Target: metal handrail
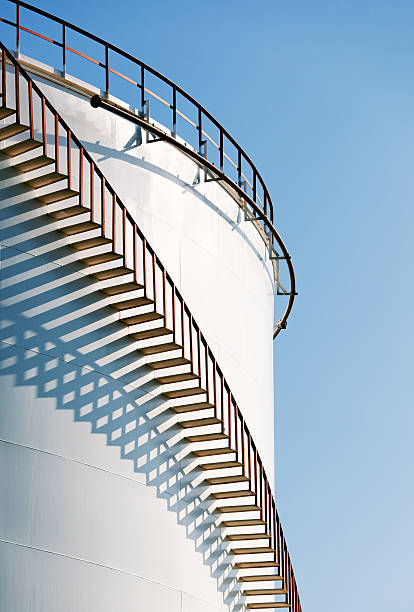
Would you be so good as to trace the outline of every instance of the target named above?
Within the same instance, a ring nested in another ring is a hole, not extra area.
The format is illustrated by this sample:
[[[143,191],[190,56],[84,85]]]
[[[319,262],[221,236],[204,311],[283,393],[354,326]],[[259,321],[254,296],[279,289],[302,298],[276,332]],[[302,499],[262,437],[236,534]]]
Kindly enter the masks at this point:
[[[296,293],[294,271],[290,255],[279,234],[273,226],[274,216],[273,204],[266,186],[260,174],[250,158],[230,134],[205,108],[179,86],[156,70],[135,57],[112,44],[67,21],[20,0],[7,0],[16,6],[16,22],[0,17],[1,22],[16,28],[16,53],[18,58],[20,53],[20,35],[21,31],[37,36],[62,49],[62,76],[66,77],[66,53],[70,52],[91,62],[105,70],[105,87],[103,104],[110,99],[110,73],[129,82],[140,90],[140,124],[146,129],[154,131],[154,127],[149,120],[149,102],[145,99],[147,94],[171,110],[172,127],[169,135],[162,131],[163,139],[185,152],[212,174],[215,180],[226,183],[244,202],[245,214],[250,207],[250,217],[262,225],[270,245],[269,252],[276,261],[276,276],[277,294],[290,296],[283,315],[276,323],[273,334],[273,339],[286,327],[288,317],[292,309]],[[62,40],[58,41],[26,27],[21,24],[21,7],[59,24],[62,29]],[[67,45],[67,33],[71,30],[103,46],[105,62],[101,62]],[[110,51],[128,60],[137,66],[141,81],[136,81],[116,70],[110,66]],[[184,148],[177,138],[177,115],[194,128],[197,142],[196,149]],[[172,102],[168,102],[145,86],[147,73],[170,87]],[[189,118],[178,108],[177,95],[183,96],[194,108],[197,115],[197,124]],[[289,274],[290,290],[286,291],[280,284],[279,273],[279,260],[285,260]],[[203,129],[203,119],[207,119],[219,130],[219,144]],[[209,157],[208,141],[219,153],[220,164],[217,168]],[[237,172],[237,181],[233,180],[224,167],[225,159]],[[227,143],[236,149],[237,162],[224,151]],[[281,255],[272,247],[275,243],[281,251]],[[132,113],[128,113],[128,118],[135,117]],[[252,175],[249,181],[247,169]]]
[[[89,213],[91,222],[101,229],[101,234],[112,242],[112,249],[121,255],[123,267],[131,270],[136,283],[144,287],[144,296],[153,301],[155,309],[164,318],[166,327],[172,330],[173,342],[182,346],[182,354],[191,364],[191,370],[200,379],[200,388],[205,389],[207,400],[213,406],[215,416],[221,424],[221,431],[229,438],[229,447],[235,449],[236,457],[249,481],[266,528],[266,533],[270,533],[275,561],[279,565],[284,581],[291,612],[302,612],[296,581],[285,538],[268,477],[254,441],[238,405],[206,339],[171,277],[129,212],[91,156],[38,86],[0,41],[1,59],[1,105],[9,108],[9,98],[13,96],[17,123],[21,122],[23,113],[27,115],[30,138],[34,138],[35,131],[40,134],[43,156],[53,156],[56,173],[67,174],[68,189],[77,190],[80,205]],[[6,58],[12,66],[14,86],[11,93],[7,90]],[[52,142],[48,142],[46,125],[51,126]],[[77,180],[71,175],[75,164],[79,171]],[[59,155],[62,143],[66,144],[65,156]],[[21,96],[25,96],[26,105],[21,103]]]

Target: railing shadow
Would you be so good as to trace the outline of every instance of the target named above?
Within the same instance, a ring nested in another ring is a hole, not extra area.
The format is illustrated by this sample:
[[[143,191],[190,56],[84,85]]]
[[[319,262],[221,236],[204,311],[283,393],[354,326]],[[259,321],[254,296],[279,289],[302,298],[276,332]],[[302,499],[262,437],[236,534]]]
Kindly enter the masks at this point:
[[[158,497],[165,500],[168,510],[176,515],[177,523],[185,527],[187,537],[193,541],[195,550],[201,554],[228,606],[233,610],[241,609],[244,605],[222,534],[212,507],[208,489],[201,479],[201,470],[196,466],[168,404],[137,346],[127,335],[127,327],[118,322],[119,314],[108,305],[108,298],[99,290],[100,284],[88,275],[61,233],[56,232],[56,222],[46,215],[41,203],[33,199],[31,190],[16,179],[16,175],[9,167],[0,167],[1,310],[2,325],[0,330],[2,375],[14,375],[15,386],[33,386],[38,397],[53,399],[56,409],[72,411],[75,422],[90,422],[92,433],[105,434],[107,445],[119,447],[122,458],[133,462],[134,471],[143,475],[148,486],[154,487]],[[25,351],[15,351],[16,347],[24,347]]]

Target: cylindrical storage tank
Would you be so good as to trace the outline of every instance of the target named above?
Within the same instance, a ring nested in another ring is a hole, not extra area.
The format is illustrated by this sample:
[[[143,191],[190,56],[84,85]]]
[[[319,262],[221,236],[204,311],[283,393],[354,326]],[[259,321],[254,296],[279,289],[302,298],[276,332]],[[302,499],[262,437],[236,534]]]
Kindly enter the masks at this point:
[[[59,218],[45,215],[43,197],[57,187],[36,185],[36,179],[44,171],[16,172],[16,163],[34,156],[30,152],[11,158],[2,153],[0,170],[1,254],[0,491],[0,608],[9,612],[93,610],[128,612],[141,608],[157,612],[201,612],[242,608],[246,602],[235,587],[235,571],[219,516],[215,512],[203,470],[193,468],[194,455],[171,408],[179,404],[163,394],[163,385],[154,383],[154,372],[146,367],[147,355],[126,340],[125,328],[118,323],[123,313],[110,307],[99,277],[93,277],[73,245],[73,236],[57,232]],[[56,70],[22,55],[23,65],[115,190],[175,284],[206,340],[245,420],[270,482],[274,478],[273,329],[274,269],[264,234],[254,221],[246,220],[237,195],[217,181],[208,181],[196,161],[167,142],[158,141],[126,119],[90,106],[90,95],[99,92],[92,83],[56,76]],[[63,131],[56,140],[53,124],[48,118],[41,129],[35,128],[33,138],[46,138],[46,152],[56,147],[63,168],[68,146]],[[29,97],[21,95],[20,114],[30,122]],[[75,182],[85,170],[79,157],[71,171]],[[12,92],[15,75],[10,65],[6,85]],[[266,515],[271,509],[270,497],[261,493]],[[85,194],[93,191],[89,176],[83,182]],[[225,391],[214,388],[223,410]]]

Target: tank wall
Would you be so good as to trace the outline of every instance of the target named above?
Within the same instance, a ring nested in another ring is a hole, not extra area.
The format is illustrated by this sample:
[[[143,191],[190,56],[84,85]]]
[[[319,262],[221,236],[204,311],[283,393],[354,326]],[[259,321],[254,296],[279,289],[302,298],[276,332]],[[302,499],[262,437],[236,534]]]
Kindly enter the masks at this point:
[[[165,405],[141,356],[130,351],[117,322],[117,314],[104,304],[97,310],[99,296],[63,236],[57,237],[53,224],[46,229],[30,192],[0,163],[1,252],[0,488],[7,502],[0,504],[0,608],[12,611],[31,609],[51,610],[134,610],[138,604],[146,609],[191,612],[226,609],[225,569],[216,570],[221,551],[207,537],[221,535],[206,501],[194,502],[185,477],[184,447],[176,440],[180,434],[163,413]],[[102,168],[170,272],[211,345],[252,432],[269,475],[273,474],[272,274],[261,239],[251,224],[244,222],[235,201],[216,183],[193,185],[200,172],[193,162],[163,143],[134,145],[135,128],[125,121],[92,109],[85,98],[38,78],[40,86]]]

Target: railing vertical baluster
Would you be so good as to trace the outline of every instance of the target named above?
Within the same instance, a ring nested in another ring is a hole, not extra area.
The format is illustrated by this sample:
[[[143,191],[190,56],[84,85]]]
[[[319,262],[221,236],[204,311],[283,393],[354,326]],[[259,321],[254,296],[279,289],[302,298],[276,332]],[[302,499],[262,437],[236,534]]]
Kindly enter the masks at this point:
[[[112,203],[112,236],[113,248],[113,252],[116,252],[116,196],[115,192],[113,192]]]
[[[176,135],[176,130],[177,116],[176,95],[176,87],[177,86],[173,85],[173,92],[172,113],[172,120],[173,118],[172,124],[173,122],[172,134],[175,139]]]
[[[31,80],[28,84],[28,92],[29,114],[29,121],[30,133],[30,137],[33,141],[34,137],[34,133],[33,112],[33,98],[32,83]]]
[[[145,101],[145,70],[143,65],[141,65],[141,111],[142,115],[144,113]]]
[[[144,293],[144,297],[147,297],[147,273],[146,252],[147,249],[146,244],[146,240],[144,237],[142,242],[143,244],[143,277]]]
[[[133,263],[134,277],[134,281],[137,285],[138,283],[138,270],[137,249],[137,228],[135,224],[132,226],[133,236]]]
[[[123,246],[122,244],[123,252],[123,265],[126,269],[127,267],[127,250],[126,229],[126,225],[127,221],[126,214],[126,209],[127,208],[123,207],[122,212],[122,234]]]
[[[106,222],[105,199],[106,183],[105,178],[103,175],[101,178],[101,220],[102,232],[102,236],[105,237]]]
[[[79,151],[79,202],[80,206],[83,206],[83,146]]]
[[[220,142],[219,146],[220,160],[220,169],[223,173],[224,159],[224,143],[223,128],[220,127]]]
[[[256,202],[257,194],[257,173],[255,167],[253,170],[253,196],[252,198],[254,202]]]
[[[67,165],[68,185],[69,190],[71,187],[71,132],[69,129],[67,132]]]
[[[237,170],[238,180],[237,178],[238,184],[238,186],[241,186],[241,165],[242,161],[241,154],[241,150],[242,149],[238,148],[238,155]]]
[[[2,106],[4,107],[7,105],[6,102],[7,86],[6,57],[5,49],[3,47],[2,50]]]
[[[20,57],[20,1],[16,0],[16,56],[18,60]]]
[[[201,378],[202,373],[201,364],[201,343],[200,330],[198,327],[197,332],[197,349],[198,369],[198,374],[200,377],[200,384],[202,383]]]
[[[222,423],[222,432],[224,433],[224,382],[224,376],[221,372],[220,381],[221,379],[220,390],[220,416]]]
[[[198,152],[201,156],[202,154],[202,140],[203,142],[202,133],[202,113],[201,108],[202,107],[198,106]]]
[[[66,28],[65,24],[62,24],[62,74],[63,78],[66,78]]]
[[[231,394],[231,400],[233,407],[234,419],[235,439],[236,461],[238,458],[238,427],[237,412],[237,408],[235,403]]]
[[[189,330],[190,348],[190,352],[191,372],[195,370],[193,362],[193,327],[193,319],[191,313],[189,313]]]
[[[45,98],[43,95],[41,101],[42,123],[42,134],[43,148],[43,152],[44,156],[47,156],[47,144],[46,123],[46,111]]]
[[[105,97],[108,98],[109,96],[109,51],[108,44],[105,44]]]
[[[93,223],[94,220],[94,212],[95,214],[94,205],[94,162],[91,161],[90,164],[90,207],[91,213],[90,218]]]
[[[242,459],[241,459],[243,474],[245,473],[245,423],[243,418],[240,414],[240,419],[241,439],[241,451]]]
[[[249,486],[251,486],[251,435],[249,431],[248,434],[248,472],[249,482]]]
[[[208,351],[208,346],[206,340],[205,342],[205,361],[206,381],[206,387],[207,401],[209,401],[209,370]]]
[[[185,356],[185,335],[184,316],[184,301],[182,297],[181,298],[180,316],[181,324],[182,346],[183,350],[183,356]]]
[[[216,376],[217,372],[216,365],[216,361],[213,357],[212,360],[212,366],[213,386],[213,394],[214,414],[216,418],[218,418],[217,401],[217,393]]]
[[[16,113],[16,122],[20,124],[20,94],[19,73],[19,68],[18,64],[15,64],[14,77],[15,75],[15,91]]]
[[[173,341],[175,344],[176,340],[176,322],[175,303],[176,293],[175,286],[173,283],[171,288],[172,294],[172,321]]]
[[[154,250],[152,253],[152,274],[153,290],[153,294],[154,308],[156,311],[157,307],[156,298],[157,294],[156,287],[156,258]]]
[[[229,445],[231,445],[231,435],[232,431],[231,422],[231,409],[230,394],[229,390],[227,390],[228,400],[228,423],[229,429],[228,433],[229,437]]]
[[[56,173],[59,173],[59,120],[57,112],[55,114],[55,169]],[[30,109],[32,113],[32,111],[31,102],[30,103]],[[32,117],[32,121],[33,123],[33,119]],[[30,137],[33,138],[33,136]]]
[[[166,271],[164,267],[162,267],[163,287],[163,307],[164,323],[165,327],[169,327],[167,325],[167,317],[166,296]]]

